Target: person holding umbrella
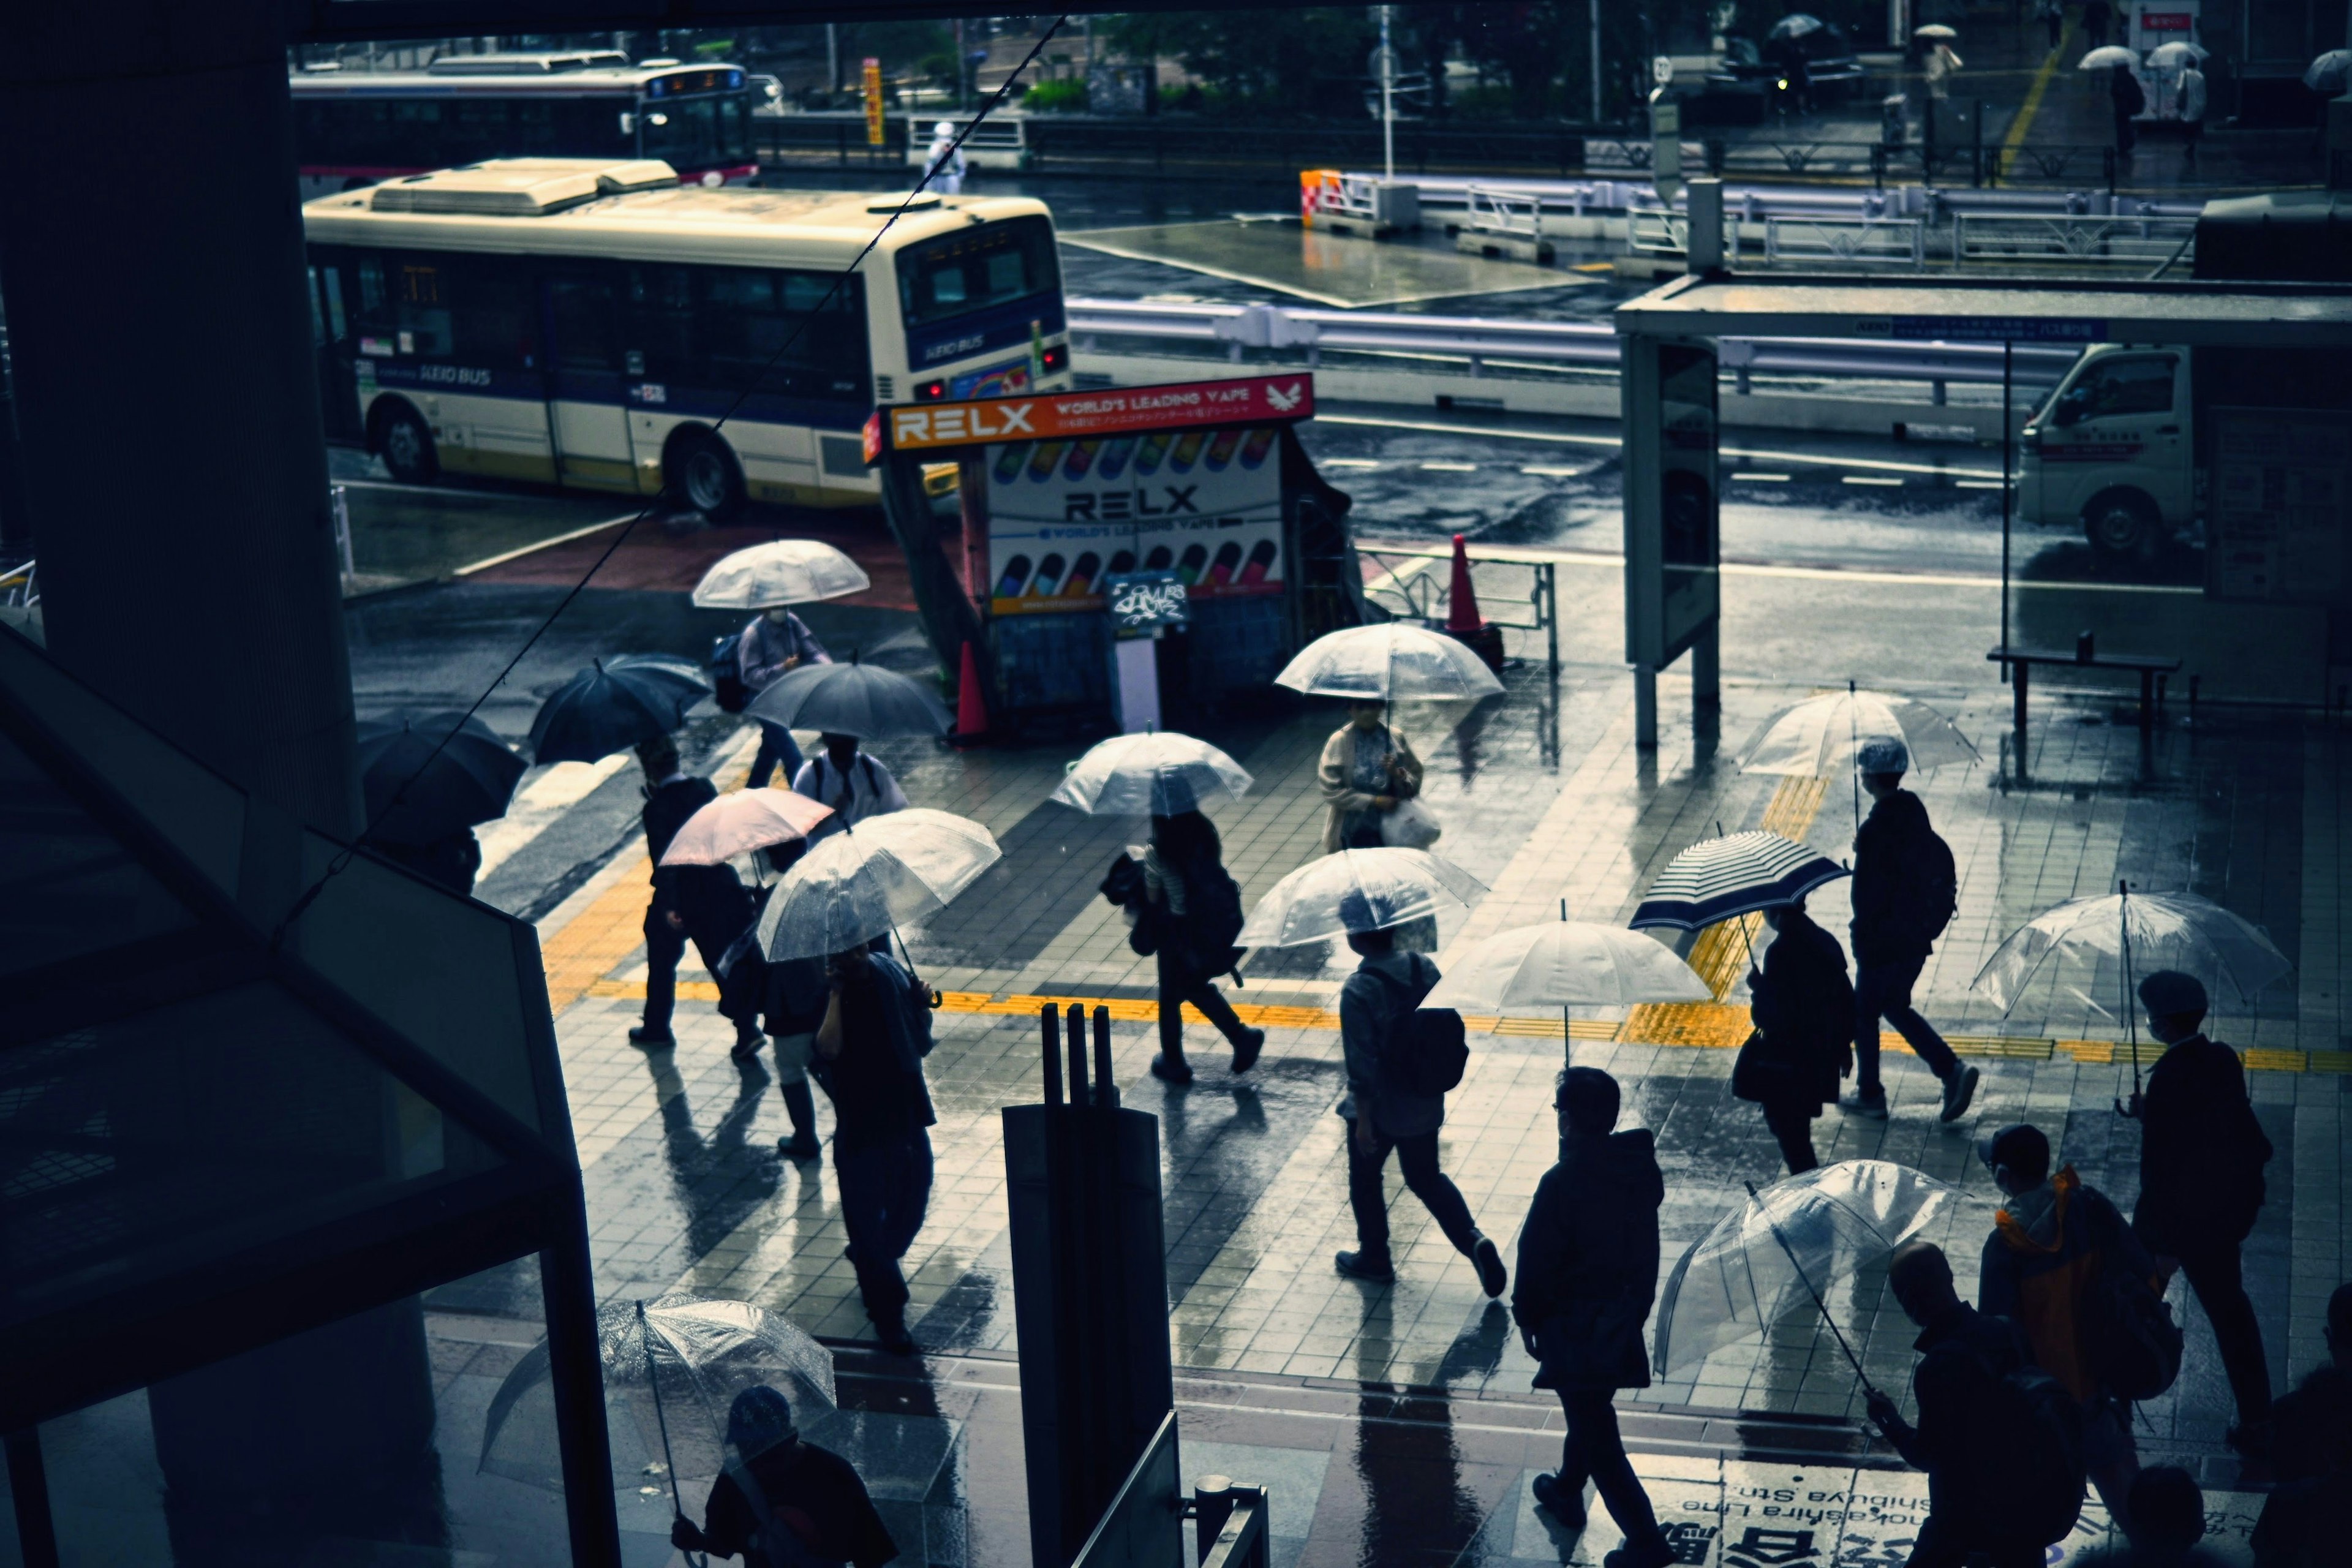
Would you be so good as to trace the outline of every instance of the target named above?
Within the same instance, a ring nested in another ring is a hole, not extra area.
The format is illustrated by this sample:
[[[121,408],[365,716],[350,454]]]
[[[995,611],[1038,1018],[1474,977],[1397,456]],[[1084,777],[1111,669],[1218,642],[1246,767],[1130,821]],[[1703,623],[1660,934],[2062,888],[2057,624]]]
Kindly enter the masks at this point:
[[[2272,1424],[2272,1392],[2261,1330],[2242,1281],[2241,1250],[2265,1200],[2264,1167],[2274,1152],[2251,1106],[2242,1064],[2234,1049],[2205,1037],[2202,1027],[2208,1006],[2206,988],[2194,975],[2164,969],[2145,976],[2138,988],[2152,1036],[2168,1047],[2126,1109],[2143,1126],[2139,1194],[2133,1226],[2167,1279],[2177,1269],[2185,1272],[2213,1331],[2235,1402],[2239,1422],[2228,1434],[2232,1446],[2254,1457],[2268,1451]]]
[[[1351,706],[1349,721],[1328,738],[1318,763],[1318,780],[1327,812],[1323,852],[1382,847],[1384,819],[1403,802],[1419,795],[1423,767],[1407,742],[1386,723],[1387,706],[1380,701],[1358,701]]]
[[[1818,1167],[1810,1128],[1824,1104],[1836,1100],[1838,1080],[1850,1063],[1854,1002],[1844,953],[1834,938],[1810,919],[1801,899],[1763,910],[1763,919],[1777,934],[1766,948],[1760,972],[1752,968],[1748,977],[1754,1033],[1741,1049],[1733,1075],[1734,1094],[1759,1104],[1791,1175]]]
[[[1528,1352],[1540,1364],[1533,1385],[1559,1394],[1567,1424],[1560,1471],[1538,1476],[1531,1485],[1537,1503],[1571,1531],[1584,1526],[1583,1487],[1591,1479],[1627,1543],[1606,1557],[1606,1568],[1660,1568],[1676,1559],[1625,1452],[1612,1401],[1615,1390],[1650,1385],[1643,1333],[1654,1298],[1660,1258],[1659,1211],[1665,1193],[1650,1131],[1614,1131],[1622,1098],[1615,1079],[1595,1068],[1563,1070],[1556,1083],[1560,1158],[1541,1180],[1522,1229],[1511,1311]]]
[[[1265,1030],[1244,1026],[1213,983],[1213,976],[1234,971],[1242,954],[1233,941],[1244,924],[1239,889],[1222,863],[1222,844],[1213,823],[1203,813],[1194,810],[1152,817],[1152,836],[1140,861],[1140,920],[1151,922],[1160,990],[1159,1026],[1160,1050],[1149,1068],[1153,1075],[1173,1084],[1190,1083],[1193,1075],[1184,1055],[1182,1005],[1189,1001],[1221,1032],[1234,1049],[1231,1071],[1238,1075],[1254,1066],[1264,1047]]]
[[[780,605],[762,610],[745,626],[738,640],[737,659],[743,688],[757,697],[791,671],[805,664],[831,663],[830,655],[800,617],[789,608]],[[751,766],[747,787],[764,787],[781,763],[787,783],[796,779],[804,762],[790,727],[754,716],[761,730],[761,742]]]
[[[816,540],[778,539],[732,552],[713,564],[693,590],[692,601],[698,608],[754,611],[738,637],[733,652],[736,677],[743,689],[721,704],[731,710],[745,708],[793,669],[830,663],[829,654],[789,605],[851,595],[871,587],[869,576],[836,547]],[[788,722],[772,714],[752,713],[763,731],[749,781],[751,788],[765,786],[780,762],[787,786],[803,763]]]
[[[846,1460],[800,1437],[788,1400],[776,1389],[761,1384],[738,1393],[728,1414],[726,1470],[713,1481],[700,1528],[680,1513],[674,1521],[669,1540],[676,1549],[723,1557],[742,1555],[747,1564],[847,1563],[858,1568],[878,1568],[898,1557],[899,1549],[880,1517],[861,1478]]]
[[[2146,109],[2146,94],[2139,83],[2133,65],[2126,61],[2118,61],[2110,68],[2109,88],[2116,153],[2119,158],[2130,158],[2136,144],[2136,118]]]
[[[653,868],[651,897],[644,923],[648,965],[645,1009],[641,1024],[629,1031],[630,1042],[648,1050],[670,1048],[676,1042],[671,1028],[677,965],[690,939],[714,979],[722,977],[723,957],[753,917],[748,896],[732,868],[725,865],[665,865],[663,859],[686,822],[718,797],[710,780],[684,773],[675,742],[665,736],[641,742],[635,749],[646,779],[642,820]],[[738,993],[732,1000],[721,999],[721,1012],[736,1025],[735,1059],[744,1062],[755,1056],[764,1039],[755,1021],[756,1000]]]
[[[1965,1113],[1980,1079],[1978,1068],[1962,1066],[1949,1046],[1912,1005],[1912,990],[1955,907],[1957,888],[1950,851],[1934,832],[1923,802],[1901,786],[1911,759],[1903,741],[1882,737],[1864,742],[1855,754],[1863,787],[1874,804],[1854,837],[1851,931],[1855,963],[1857,1094],[1849,1106],[1863,1115],[1884,1120],[1889,1111],[1880,1072],[1880,1021],[1889,1021],[1944,1086],[1939,1120],[1950,1123]]]
[[[907,809],[909,804],[888,768],[860,749],[860,737],[850,733],[826,732],[822,735],[822,752],[802,765],[793,782],[794,792],[831,807],[835,815],[811,835],[814,841],[874,816]]]

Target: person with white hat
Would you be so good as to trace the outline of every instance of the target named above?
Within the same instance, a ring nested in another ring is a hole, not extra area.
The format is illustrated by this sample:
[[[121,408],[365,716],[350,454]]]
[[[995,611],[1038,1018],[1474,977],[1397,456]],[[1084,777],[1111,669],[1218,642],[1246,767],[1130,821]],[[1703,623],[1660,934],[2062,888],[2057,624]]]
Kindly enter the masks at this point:
[[[1944,1086],[1939,1120],[1951,1122],[1965,1113],[1978,1085],[1979,1070],[1960,1064],[1949,1046],[1912,1005],[1912,989],[1956,907],[1956,873],[1950,850],[1934,831],[1921,799],[1900,787],[1911,758],[1898,738],[1876,737],[1860,745],[1855,757],[1863,788],[1875,803],[1856,833],[1852,890],[1852,946],[1855,963],[1857,1093],[1845,1106],[1864,1115],[1884,1120],[1889,1113],[1879,1067],[1881,1018],[1892,1025]]]
[[[953,122],[942,120],[935,124],[933,140],[927,153],[927,177],[924,188],[943,195],[960,194],[966,171],[963,156],[956,140],[956,131]]]

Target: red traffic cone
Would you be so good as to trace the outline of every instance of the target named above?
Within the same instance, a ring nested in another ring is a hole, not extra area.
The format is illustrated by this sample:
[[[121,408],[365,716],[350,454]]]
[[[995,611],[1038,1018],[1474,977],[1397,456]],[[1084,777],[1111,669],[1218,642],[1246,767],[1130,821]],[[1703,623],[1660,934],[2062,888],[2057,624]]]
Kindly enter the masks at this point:
[[[1500,670],[1504,658],[1502,629],[1483,620],[1476,602],[1465,535],[1454,534],[1449,596],[1449,612],[1444,629],[1447,634],[1465,643],[1492,668]]]
[[[985,741],[990,726],[973,647],[968,639],[961,647],[959,697],[956,730],[949,738],[951,744],[961,747],[980,744]]]

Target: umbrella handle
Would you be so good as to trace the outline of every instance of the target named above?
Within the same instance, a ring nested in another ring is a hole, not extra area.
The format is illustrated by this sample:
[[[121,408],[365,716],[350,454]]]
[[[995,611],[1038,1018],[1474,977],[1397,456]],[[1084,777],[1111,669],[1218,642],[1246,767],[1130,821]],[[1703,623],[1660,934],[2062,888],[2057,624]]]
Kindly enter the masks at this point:
[[[1880,1392],[1870,1382],[1851,1345],[1827,1310],[1824,1302],[1768,1210],[1763,1210],[1763,1215],[1769,1229],[1787,1257],[1825,1325],[1829,1327],[1837,1343],[1848,1361],[1866,1394],[1875,1394]],[[1756,1184],[1750,1180],[1743,1183],[1752,1200],[1759,1195]]]

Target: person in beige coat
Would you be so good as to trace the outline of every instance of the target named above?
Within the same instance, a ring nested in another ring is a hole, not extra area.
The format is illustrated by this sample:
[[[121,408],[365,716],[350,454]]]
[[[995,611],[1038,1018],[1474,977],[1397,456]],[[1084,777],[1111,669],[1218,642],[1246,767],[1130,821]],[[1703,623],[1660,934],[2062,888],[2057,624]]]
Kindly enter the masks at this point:
[[[1349,722],[1332,733],[1322,751],[1318,770],[1321,791],[1328,810],[1323,851],[1381,847],[1383,816],[1419,794],[1424,769],[1406,741],[1385,723],[1385,706],[1378,701],[1354,704]]]

